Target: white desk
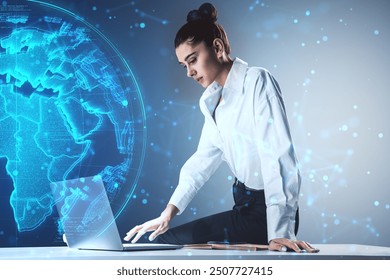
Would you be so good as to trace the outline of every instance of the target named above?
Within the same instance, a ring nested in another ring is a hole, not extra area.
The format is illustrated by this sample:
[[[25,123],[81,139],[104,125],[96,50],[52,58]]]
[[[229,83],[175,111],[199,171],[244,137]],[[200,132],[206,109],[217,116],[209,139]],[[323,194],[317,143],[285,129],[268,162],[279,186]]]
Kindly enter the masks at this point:
[[[320,252],[315,254],[301,253],[300,254],[289,252],[285,253],[268,251],[269,250],[252,252],[229,250],[216,250],[186,249],[155,251],[140,251],[126,252],[104,251],[80,250],[70,249],[66,247],[30,247],[0,248],[0,260],[48,260],[52,259],[57,260],[176,260],[250,260],[290,260],[288,259],[297,260],[350,260],[367,259],[386,260],[390,259],[390,247],[369,246],[365,245],[345,244],[314,244],[315,247],[320,249]]]

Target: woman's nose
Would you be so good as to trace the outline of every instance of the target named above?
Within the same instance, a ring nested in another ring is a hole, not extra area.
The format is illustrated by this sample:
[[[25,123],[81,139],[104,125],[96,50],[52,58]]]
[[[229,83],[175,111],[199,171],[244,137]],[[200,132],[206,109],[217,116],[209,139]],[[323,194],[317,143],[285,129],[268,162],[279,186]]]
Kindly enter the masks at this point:
[[[190,67],[188,67],[187,70],[187,76],[190,77],[194,76],[196,73],[196,71]]]

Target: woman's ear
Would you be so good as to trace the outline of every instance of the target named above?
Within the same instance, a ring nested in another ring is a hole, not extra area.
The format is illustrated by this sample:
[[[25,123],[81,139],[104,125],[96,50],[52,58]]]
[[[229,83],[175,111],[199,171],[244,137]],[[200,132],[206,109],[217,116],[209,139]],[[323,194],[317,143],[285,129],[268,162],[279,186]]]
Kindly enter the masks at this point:
[[[218,58],[218,59],[222,59],[225,49],[224,45],[222,40],[218,38],[215,38],[213,42],[213,48]]]

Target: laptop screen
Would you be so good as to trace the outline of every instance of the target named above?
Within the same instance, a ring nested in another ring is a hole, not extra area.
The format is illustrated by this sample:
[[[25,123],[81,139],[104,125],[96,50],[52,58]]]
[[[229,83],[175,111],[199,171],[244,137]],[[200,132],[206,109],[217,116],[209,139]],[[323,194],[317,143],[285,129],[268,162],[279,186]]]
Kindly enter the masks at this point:
[[[122,249],[122,244],[115,222],[114,218],[102,179],[99,175],[91,177],[87,177],[51,183],[51,187],[55,203],[60,217],[60,221],[66,236],[67,242],[69,247],[83,249],[101,249],[118,250]]]

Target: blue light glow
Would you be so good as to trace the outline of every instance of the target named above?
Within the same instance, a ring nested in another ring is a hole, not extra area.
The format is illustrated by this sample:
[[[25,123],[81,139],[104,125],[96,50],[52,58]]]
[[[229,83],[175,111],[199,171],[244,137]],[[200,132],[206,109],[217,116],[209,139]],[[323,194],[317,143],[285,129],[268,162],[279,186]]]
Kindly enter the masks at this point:
[[[28,5],[32,10],[23,14],[13,16],[14,21],[2,22],[0,33],[0,79],[4,82],[0,83],[0,123],[1,135],[0,158],[6,158],[6,170],[13,182],[14,189],[10,201],[19,231],[29,231],[39,227],[52,212],[53,203],[49,187],[50,182],[100,174],[105,182],[109,197],[120,205],[116,215],[120,213],[128,201],[117,195],[123,191],[133,192],[144,157],[144,129],[140,129],[134,121],[135,117],[141,120],[141,127],[144,127],[144,115],[142,99],[137,83],[129,67],[114,47],[99,31],[79,17],[56,6],[36,1]],[[122,68],[122,72],[130,75],[118,76],[116,68]],[[121,187],[129,180],[130,189],[126,190]],[[135,152],[135,140],[141,143]],[[112,155],[107,158],[106,151]]]

